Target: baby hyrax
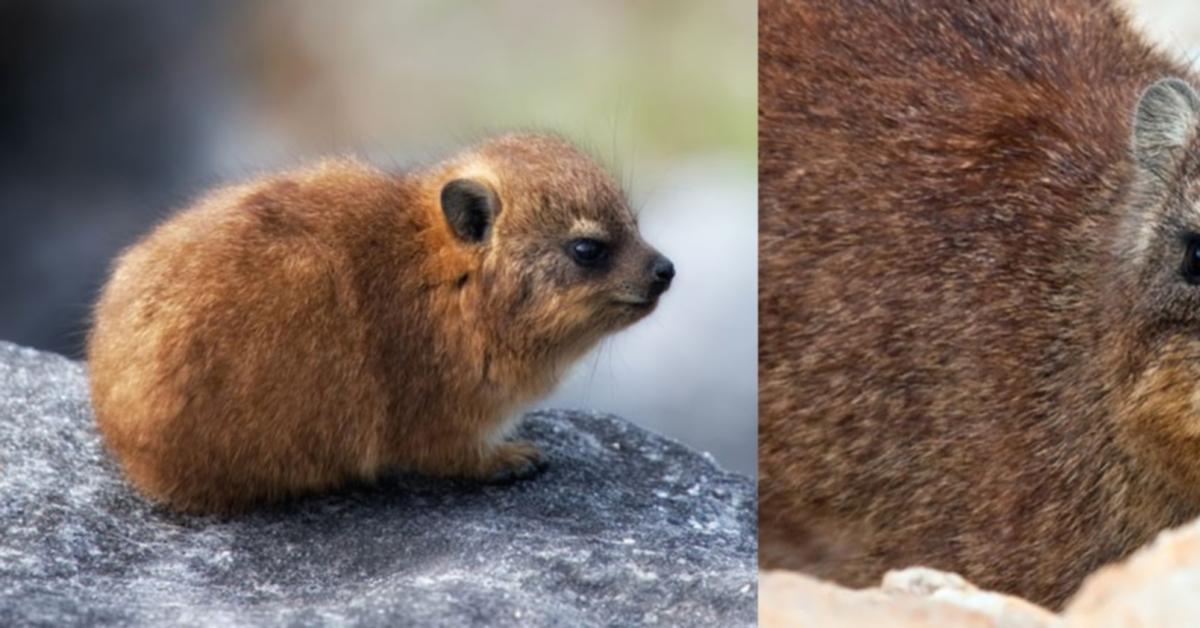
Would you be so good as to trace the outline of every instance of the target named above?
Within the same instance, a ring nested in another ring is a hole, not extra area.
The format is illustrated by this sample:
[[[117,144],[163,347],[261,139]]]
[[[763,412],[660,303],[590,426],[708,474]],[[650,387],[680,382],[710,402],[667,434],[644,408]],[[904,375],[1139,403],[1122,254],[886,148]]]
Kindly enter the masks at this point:
[[[390,175],[353,160],[336,160],[217,191],[167,221],[120,256],[95,308],[88,348],[92,401],[100,431],[135,486],[148,496],[180,511],[225,513],[393,470],[484,479],[525,476],[537,466],[538,452],[531,443],[504,439],[520,406],[547,392],[565,368],[604,336],[649,315],[675,275],[671,262],[642,240],[623,193],[594,162],[562,139],[547,135],[515,134],[499,137],[427,169]]]

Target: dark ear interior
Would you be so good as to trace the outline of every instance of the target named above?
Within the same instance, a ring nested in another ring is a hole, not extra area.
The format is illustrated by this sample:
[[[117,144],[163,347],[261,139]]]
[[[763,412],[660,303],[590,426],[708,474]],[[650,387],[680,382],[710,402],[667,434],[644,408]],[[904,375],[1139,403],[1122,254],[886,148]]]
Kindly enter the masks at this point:
[[[489,186],[478,181],[467,179],[456,179],[447,183],[442,189],[440,200],[443,212],[451,228],[462,240],[470,242],[482,242],[487,236],[490,228],[499,209],[499,201]]]
[[[1200,98],[1189,84],[1177,78],[1165,78],[1153,84],[1142,94],[1136,109],[1132,142],[1133,151],[1138,165],[1159,180],[1166,180],[1173,172],[1200,119]]]

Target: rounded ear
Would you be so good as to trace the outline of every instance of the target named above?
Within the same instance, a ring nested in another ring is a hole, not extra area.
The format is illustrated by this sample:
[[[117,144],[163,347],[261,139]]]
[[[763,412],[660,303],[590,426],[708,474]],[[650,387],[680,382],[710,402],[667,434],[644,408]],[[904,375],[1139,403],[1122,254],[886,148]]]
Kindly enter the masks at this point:
[[[470,179],[455,179],[445,184],[439,196],[443,212],[451,228],[458,237],[465,241],[475,243],[483,241],[489,233],[494,220],[499,211],[499,200],[489,185]]]
[[[1166,180],[1177,165],[1183,149],[1191,139],[1197,125],[1200,121],[1200,98],[1189,84],[1177,78],[1166,78],[1156,82],[1143,92],[1136,109],[1132,142],[1133,153],[1139,167],[1158,180]]]

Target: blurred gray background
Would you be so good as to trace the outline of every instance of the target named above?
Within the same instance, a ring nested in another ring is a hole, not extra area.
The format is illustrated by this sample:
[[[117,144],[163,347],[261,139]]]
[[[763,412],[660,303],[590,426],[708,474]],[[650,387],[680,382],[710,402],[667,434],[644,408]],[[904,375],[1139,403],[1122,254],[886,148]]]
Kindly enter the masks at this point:
[[[211,2],[5,0],[0,7],[0,339],[80,357],[90,304],[116,251],[208,188],[331,153],[356,152],[388,169],[436,157],[492,131],[530,126],[558,130],[589,147],[626,184],[648,239],[676,262],[680,275],[655,314],[585,357],[547,404],[608,410],[710,452],[728,468],[754,472],[756,429],[756,9],[749,0],[455,2],[438,0]]]
[[[1154,40],[1171,50],[1188,56],[1194,62],[1200,55],[1200,3],[1196,0],[1116,0],[1130,11],[1139,27]]]

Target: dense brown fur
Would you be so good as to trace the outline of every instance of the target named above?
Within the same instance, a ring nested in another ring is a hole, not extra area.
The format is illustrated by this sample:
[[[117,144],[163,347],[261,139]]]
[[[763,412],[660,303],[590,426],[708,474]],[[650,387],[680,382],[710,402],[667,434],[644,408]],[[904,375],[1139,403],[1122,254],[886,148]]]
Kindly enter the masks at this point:
[[[1165,76],[1191,78],[1184,66],[1149,48],[1116,9],[1101,0],[767,0],[760,5],[760,492],[761,566],[799,568],[852,585],[874,584],[886,569],[920,564],[960,572],[981,585],[1060,605],[1090,570],[1123,556],[1163,529],[1200,514],[1200,295],[1180,274],[1185,234],[1199,231],[1195,119],[1180,92],[1161,86],[1139,104],[1139,95]],[[1182,121],[1184,133],[1155,127]],[[1134,138],[1135,110],[1143,133]]]
[[[607,333],[632,323],[654,308],[653,265],[666,261],[642,241],[623,196],[601,169],[566,143],[548,136],[510,134],[429,169],[392,175],[346,159],[221,190],[166,222],[120,257],[96,307],[88,352],[93,404],[100,430],[137,489],[181,511],[227,512],[395,469],[482,478],[528,473],[538,454],[532,444],[502,440],[517,407],[548,390],[565,366]],[[462,238],[443,213],[442,190],[453,180],[472,180],[493,192],[500,206],[481,242]],[[608,241],[611,253],[606,268],[582,268],[563,249],[579,236]]]

